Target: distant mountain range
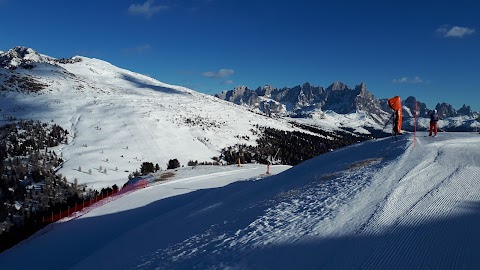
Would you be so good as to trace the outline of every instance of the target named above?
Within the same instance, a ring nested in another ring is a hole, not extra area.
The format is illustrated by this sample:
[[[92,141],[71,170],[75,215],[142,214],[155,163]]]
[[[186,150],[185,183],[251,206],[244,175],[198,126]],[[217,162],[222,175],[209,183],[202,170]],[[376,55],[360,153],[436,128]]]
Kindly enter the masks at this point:
[[[215,97],[241,105],[256,109],[264,113],[273,113],[285,116],[303,117],[319,110],[324,111],[333,111],[339,114],[344,114],[355,113],[362,110],[372,116],[382,116],[391,112],[386,99],[377,99],[372,93],[367,90],[365,83],[357,84],[353,89],[341,82],[336,81],[326,88],[319,86],[314,86],[307,82],[300,86],[286,87],[280,89],[269,86],[259,87],[254,90],[244,86],[237,86],[232,90],[224,91],[215,95]],[[427,108],[426,104],[418,101],[419,117],[428,117],[429,110],[437,109],[441,118],[446,118],[464,116],[473,116],[474,113],[469,106],[465,105],[456,111],[452,105],[445,103],[437,104],[435,108]],[[402,101],[405,108],[405,117],[411,117],[415,107],[415,97],[411,96]]]
[[[306,118],[331,112],[344,115],[349,114],[362,113],[381,126],[389,119],[392,111],[388,106],[387,99],[377,99],[372,93],[368,91],[365,83],[357,84],[353,89],[341,82],[336,81],[326,88],[319,86],[314,86],[307,82],[300,86],[277,88],[267,85],[254,90],[244,86],[237,86],[233,90],[223,91],[214,97],[231,102],[265,114],[296,118]],[[471,110],[470,106],[464,105],[457,110],[447,103],[439,103],[433,108],[427,108],[426,104],[417,100],[418,118],[428,118],[430,110],[436,109],[442,121],[440,126],[445,130],[467,131],[476,129],[478,124],[474,121],[480,114]],[[408,130],[413,130],[413,120],[415,108],[416,97],[408,96],[402,103],[405,122],[404,127]],[[422,120],[417,127],[425,129],[428,125],[428,121]]]

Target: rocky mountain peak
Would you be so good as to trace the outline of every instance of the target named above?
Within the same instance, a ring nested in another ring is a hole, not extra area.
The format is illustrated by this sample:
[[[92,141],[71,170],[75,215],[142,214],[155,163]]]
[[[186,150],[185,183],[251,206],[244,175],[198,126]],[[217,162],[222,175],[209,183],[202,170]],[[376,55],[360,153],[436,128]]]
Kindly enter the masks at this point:
[[[351,90],[347,85],[341,82],[337,81],[336,81],[328,87],[325,89],[328,91],[336,91],[347,90]]]
[[[403,102],[403,106],[409,109],[410,110],[404,113],[410,117],[414,117],[414,113],[416,109],[417,111],[417,115],[420,117],[429,117],[428,114],[428,110],[426,104],[419,101],[414,97],[412,96],[408,96]]]
[[[469,116],[473,115],[473,112],[470,106],[466,106],[465,103],[457,112],[458,114],[463,115]]]
[[[445,118],[457,116],[457,112],[456,111],[453,107],[452,105],[445,103],[440,103],[442,104],[437,104],[435,108],[438,112],[438,113],[441,118]]]
[[[236,86],[234,89],[234,92],[243,92],[247,89],[248,89],[247,87],[243,85],[238,85],[240,86]]]
[[[0,54],[0,66],[7,69],[15,69],[18,67],[28,68],[26,69],[33,68],[32,63],[47,62],[54,60],[55,59],[40,54],[33,49],[21,46],[18,46]]]
[[[273,91],[275,88],[272,86],[267,84],[268,85],[266,85],[262,88],[266,90]]]
[[[258,87],[255,92],[256,92],[258,96],[264,96],[268,97],[270,96],[272,92],[276,90],[276,88],[272,87],[273,86],[266,84],[268,85],[266,85],[262,87]]]
[[[311,84],[308,82],[307,82],[303,84],[302,87],[302,88],[307,89],[311,88]]]
[[[355,86],[355,90],[360,92],[361,93],[365,93],[367,91],[366,84],[363,82],[361,82],[361,84]]]

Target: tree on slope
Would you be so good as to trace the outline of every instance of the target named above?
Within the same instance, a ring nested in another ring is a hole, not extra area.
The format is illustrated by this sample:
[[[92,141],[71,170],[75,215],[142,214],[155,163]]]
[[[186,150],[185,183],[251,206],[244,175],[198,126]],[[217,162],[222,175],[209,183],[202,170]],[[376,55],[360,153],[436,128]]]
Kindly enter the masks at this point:
[[[176,159],[171,159],[167,164],[167,169],[174,169],[180,167],[180,162]]]

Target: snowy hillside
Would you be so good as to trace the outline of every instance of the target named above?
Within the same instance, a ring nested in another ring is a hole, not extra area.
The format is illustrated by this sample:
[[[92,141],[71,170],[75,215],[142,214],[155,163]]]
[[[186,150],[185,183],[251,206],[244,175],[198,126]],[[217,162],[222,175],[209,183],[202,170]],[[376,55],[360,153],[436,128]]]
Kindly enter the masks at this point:
[[[348,114],[339,114],[333,111],[327,111],[325,112],[317,112],[313,113],[307,118],[292,118],[291,120],[299,123],[306,124],[314,126],[319,126],[325,129],[330,130],[343,130],[348,129],[358,134],[370,134],[372,129],[376,129],[381,130],[383,126],[378,125],[378,118],[373,118],[367,114],[363,112],[354,113]],[[391,122],[384,130],[388,133],[391,128]],[[367,130],[368,127],[371,130]]]
[[[54,59],[37,53],[31,49],[16,48],[4,54],[2,60],[5,68],[0,68],[0,83],[7,91],[0,91],[0,120],[15,118],[40,120],[46,122],[53,122],[68,130],[70,135],[69,143],[56,149],[66,161],[59,171],[71,181],[77,177],[79,183],[86,183],[89,187],[98,189],[116,184],[120,186],[126,183],[128,174],[140,168],[142,162],[158,163],[164,170],[169,159],[178,159],[182,165],[186,165],[189,160],[210,161],[212,157],[219,155],[221,149],[238,143],[255,144],[255,135],[250,131],[254,125],[267,126],[282,130],[294,130],[285,120],[269,118],[252,113],[238,106],[186,88],[162,83],[146,76],[122,69],[100,60],[81,57],[75,57],[71,59]]]
[[[6,269],[204,269],[475,269],[480,263],[480,251],[477,247],[480,237],[480,181],[480,135],[464,133],[441,133],[437,138],[430,138],[423,133],[418,136],[415,144],[412,135],[406,135],[396,142],[389,139],[365,142],[314,158],[284,172],[285,167],[272,167],[276,175],[263,179],[257,175],[263,173],[265,168],[252,165],[241,168],[229,167],[228,171],[213,173],[208,171],[200,172],[196,176],[171,181],[135,192],[93,210],[84,216],[48,227],[47,233],[39,235],[1,254],[0,260]]]

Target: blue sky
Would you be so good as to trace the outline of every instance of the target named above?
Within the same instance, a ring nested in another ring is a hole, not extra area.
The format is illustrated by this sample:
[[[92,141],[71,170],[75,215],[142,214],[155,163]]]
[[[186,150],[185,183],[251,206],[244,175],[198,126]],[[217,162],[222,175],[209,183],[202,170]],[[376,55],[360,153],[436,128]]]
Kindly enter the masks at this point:
[[[412,95],[431,108],[442,102],[451,103],[457,110],[465,103],[480,112],[480,1],[436,1],[345,1],[299,0],[295,1],[211,0],[123,0],[110,1],[92,0],[74,1],[54,0],[36,1],[0,0],[0,50],[5,51],[17,45],[30,47],[44,54],[58,58],[80,55],[104,60],[123,68],[148,75],[166,83],[185,86],[210,95],[242,84],[254,89],[267,84],[280,88],[287,86],[292,87],[306,82],[325,87],[338,80],[352,87],[363,82],[378,99],[399,95],[403,98]]]

